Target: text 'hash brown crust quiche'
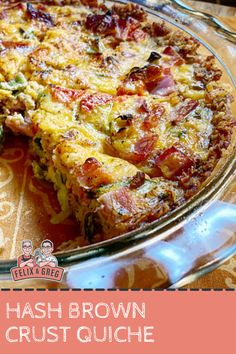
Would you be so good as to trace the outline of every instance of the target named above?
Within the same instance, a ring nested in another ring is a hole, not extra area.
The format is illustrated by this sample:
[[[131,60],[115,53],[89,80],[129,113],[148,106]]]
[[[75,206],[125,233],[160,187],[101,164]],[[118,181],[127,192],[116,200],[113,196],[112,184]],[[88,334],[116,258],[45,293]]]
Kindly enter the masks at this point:
[[[228,148],[235,125],[235,118],[231,115],[230,105],[232,98],[229,86],[222,82],[220,69],[216,66],[214,57],[200,54],[198,41],[178,30],[173,32],[164,22],[151,22],[142,8],[134,4],[108,6],[102,2],[83,0],[72,5],[68,5],[51,1],[40,3],[0,3],[0,63],[1,141],[4,131],[29,136],[33,170],[36,176],[53,183],[62,210],[51,222],[61,222],[72,213],[76,216],[81,230],[88,242],[96,242],[128,232],[154,220],[176,208],[200,190],[203,183],[212,173],[224,150]]]

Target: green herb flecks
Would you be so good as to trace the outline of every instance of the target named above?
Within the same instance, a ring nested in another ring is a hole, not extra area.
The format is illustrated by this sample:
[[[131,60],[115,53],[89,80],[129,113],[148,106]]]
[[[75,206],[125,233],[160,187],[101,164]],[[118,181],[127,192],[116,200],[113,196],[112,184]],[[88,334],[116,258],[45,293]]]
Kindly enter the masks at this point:
[[[8,82],[0,82],[0,89],[12,91],[17,91],[25,88],[27,84],[27,81],[25,77],[22,73],[19,73],[16,77]]]

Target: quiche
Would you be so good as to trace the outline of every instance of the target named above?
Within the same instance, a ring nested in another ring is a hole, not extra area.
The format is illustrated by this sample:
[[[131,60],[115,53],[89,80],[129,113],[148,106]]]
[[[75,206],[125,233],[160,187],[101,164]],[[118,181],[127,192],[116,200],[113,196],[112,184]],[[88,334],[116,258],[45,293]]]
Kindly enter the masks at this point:
[[[142,8],[133,3],[108,5],[96,0],[38,2],[0,3],[0,91],[1,111],[0,142],[4,150],[3,134],[19,134],[28,136],[34,174],[38,178],[46,180],[53,184],[62,210],[51,222],[60,223],[71,214],[75,215],[81,232],[89,243],[102,241],[141,227],[174,210],[198,192],[212,172],[231,142],[235,124],[231,109],[232,96],[230,87],[221,80],[222,72],[217,66],[213,56],[202,54],[199,42],[181,31],[170,28],[163,22],[152,22]]]

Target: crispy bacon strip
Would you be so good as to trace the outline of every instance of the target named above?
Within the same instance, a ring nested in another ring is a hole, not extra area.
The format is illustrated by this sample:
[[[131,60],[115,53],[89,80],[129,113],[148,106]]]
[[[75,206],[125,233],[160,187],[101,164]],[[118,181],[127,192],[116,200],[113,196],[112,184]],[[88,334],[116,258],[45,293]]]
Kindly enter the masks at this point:
[[[116,38],[120,40],[134,40],[138,41],[143,39],[146,38],[146,34],[143,30],[138,27],[140,27],[140,23],[136,20],[131,17],[129,17],[125,19],[121,19],[117,20],[116,29]]]
[[[83,90],[79,90],[77,91],[73,89],[63,88],[59,86],[53,85],[51,85],[50,89],[52,96],[54,100],[65,104],[69,104],[77,100],[84,92]]]
[[[148,134],[146,135],[137,141],[134,147],[134,153],[132,157],[132,159],[134,163],[138,163],[145,160],[150,156],[152,152],[156,142],[158,138],[158,135],[154,134]]]
[[[162,71],[162,69],[160,66],[151,64],[140,68],[133,68],[129,74],[129,79],[133,81],[137,80],[141,80],[145,82],[147,85],[150,81],[154,81],[159,78]]]
[[[158,95],[165,96],[170,94],[175,91],[175,83],[169,68],[163,68],[157,65],[150,64],[140,68],[133,68],[124,82],[118,89],[117,94],[122,95],[126,94],[131,95],[135,94],[142,95],[147,91],[154,95]]]
[[[145,180],[145,173],[138,171],[134,177],[132,179],[130,183],[130,189],[136,189],[140,187],[144,184]]]
[[[117,23],[117,18],[112,15],[111,11],[108,11],[104,14],[92,14],[87,16],[86,20],[85,25],[88,30],[90,30],[95,33],[98,33],[106,35],[110,35],[115,34],[115,31]]]
[[[0,45],[4,47],[6,49],[24,49],[29,47],[32,45],[28,42],[26,42],[20,41],[22,42],[10,41],[0,41]]]
[[[98,1],[96,0],[80,0],[83,5],[93,8],[98,8],[99,6]]]
[[[96,188],[103,184],[108,184],[112,182],[112,178],[110,174],[105,171],[102,164],[96,159],[96,158],[92,157],[86,160],[82,166],[78,166],[75,171],[77,175],[78,181],[81,187],[88,189],[95,188]]]
[[[166,36],[170,33],[170,29],[166,25],[164,21],[160,23],[156,22],[151,23],[153,24],[147,24],[149,25],[145,26],[144,30],[148,33],[153,37],[162,37]]]
[[[171,56],[172,65],[178,65],[176,66],[183,64],[184,62],[183,58],[179,55],[173,47],[169,46],[167,47],[163,50],[163,54],[168,55],[170,58]]]
[[[142,128],[146,131],[147,131],[157,126],[159,118],[164,114],[165,110],[165,108],[160,104],[156,104],[152,109],[148,110],[142,124]],[[140,110],[142,108],[139,108],[139,112]]]
[[[98,93],[94,93],[82,99],[80,103],[80,107],[82,111],[89,112],[93,110],[96,106],[103,105],[113,100],[114,99],[113,96],[106,94]]]
[[[181,175],[182,172],[186,172],[193,164],[193,160],[182,151],[177,144],[167,149],[157,157],[156,162],[156,166],[160,171],[163,176],[168,179],[174,179],[178,176]]]
[[[32,20],[36,20],[44,23],[48,26],[50,27],[54,25],[54,22],[52,16],[48,13],[42,11],[34,8],[31,3],[27,3],[27,16]]]
[[[136,41],[144,39],[146,37],[146,33],[140,29],[140,21],[139,21],[132,17],[119,18],[119,16],[113,13],[113,12],[109,10],[104,14],[92,14],[87,16],[85,24],[86,28],[94,33],[97,33],[106,36],[111,35],[118,40],[136,40]]]
[[[118,87],[118,95],[125,94],[136,94],[136,93],[141,95],[147,90],[150,92],[155,86],[156,81],[160,78],[162,72],[162,68],[160,66],[151,64],[145,66],[141,68],[136,67],[132,69],[124,83],[119,89]]]
[[[169,68],[164,68],[163,71],[162,76],[158,79],[151,92],[153,95],[166,96],[170,95],[171,93],[175,92],[175,84],[174,79]]]
[[[176,123],[182,120],[190,113],[197,108],[199,104],[198,101],[189,99],[186,99],[172,114],[171,117],[171,121]]]

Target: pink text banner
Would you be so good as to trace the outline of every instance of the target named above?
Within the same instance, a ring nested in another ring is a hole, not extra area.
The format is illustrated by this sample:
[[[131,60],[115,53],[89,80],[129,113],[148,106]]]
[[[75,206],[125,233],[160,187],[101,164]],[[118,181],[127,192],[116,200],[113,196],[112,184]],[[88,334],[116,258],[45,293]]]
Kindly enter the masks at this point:
[[[91,354],[99,351],[105,354],[133,353],[164,354],[176,353],[189,354],[212,353],[216,354],[236,352],[235,330],[236,306],[236,291],[116,291],[88,291],[36,290],[28,291],[21,289],[7,291],[3,289],[0,292],[0,340],[1,352],[10,354],[17,353],[32,354],[53,352],[58,354],[75,353]]]

